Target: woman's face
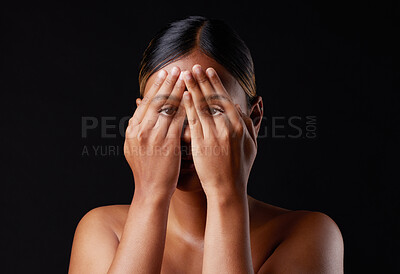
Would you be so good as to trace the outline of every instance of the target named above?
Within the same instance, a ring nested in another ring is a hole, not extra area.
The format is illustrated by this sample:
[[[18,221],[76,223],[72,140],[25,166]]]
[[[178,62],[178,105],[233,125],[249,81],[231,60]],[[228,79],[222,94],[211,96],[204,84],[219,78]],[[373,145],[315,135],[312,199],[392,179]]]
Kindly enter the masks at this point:
[[[192,67],[198,63],[205,70],[210,67],[215,69],[223,84],[235,104],[239,104],[243,112],[249,115],[249,111],[247,104],[247,96],[243,89],[233,76],[221,65],[211,58],[199,51],[195,51],[186,57],[169,64],[163,68],[169,73],[171,72],[172,68],[176,66],[180,68],[181,71],[192,71]],[[187,125],[187,117],[184,123],[181,139],[182,149],[182,155],[189,151],[190,152],[191,137],[190,133],[190,129]],[[180,181],[186,180],[188,174],[193,176],[192,182],[195,177],[197,178],[194,168],[184,169],[186,163],[182,163]],[[146,84],[143,96],[145,96],[147,92],[154,82],[156,78],[156,72],[150,76]],[[139,106],[141,101],[139,97],[136,101]],[[178,187],[182,182],[178,183]]]
[[[215,69],[223,84],[225,88],[232,98],[232,99],[235,104],[239,104],[243,112],[247,113],[248,109],[247,102],[247,96],[243,89],[233,76],[221,65],[211,58],[204,54],[199,51],[196,51],[186,57],[169,64],[163,68],[169,73],[170,73],[173,67],[175,66],[179,67],[181,71],[192,71],[192,67],[196,64],[202,65],[203,70],[206,70],[209,66]],[[146,84],[145,89],[143,96],[147,93],[148,90],[154,82],[156,78],[156,73],[150,76]],[[189,127],[185,127],[183,134],[184,141],[190,144],[190,132]],[[136,101],[140,104],[140,99]]]

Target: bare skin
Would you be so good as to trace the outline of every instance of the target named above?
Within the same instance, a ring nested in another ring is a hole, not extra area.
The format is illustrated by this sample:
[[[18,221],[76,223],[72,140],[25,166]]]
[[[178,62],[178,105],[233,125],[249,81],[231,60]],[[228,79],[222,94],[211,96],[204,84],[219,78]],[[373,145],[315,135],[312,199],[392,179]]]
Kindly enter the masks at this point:
[[[135,193],[131,204],[100,207],[92,210],[83,217],[76,230],[72,249],[69,273],[343,273],[343,240],[339,229],[332,219],[322,213],[306,211],[293,211],[266,204],[247,195],[246,190],[248,178],[257,150],[257,137],[263,112],[262,98],[258,97],[252,108],[247,107],[245,93],[238,83],[219,63],[197,51],[164,67],[164,75],[154,74],[147,81],[144,100],[136,99],[138,107],[128,127],[125,155],[135,177]],[[139,156],[132,151],[132,147],[143,146],[147,148],[158,145],[169,151],[176,147],[192,152],[193,163],[182,161],[181,153],[168,153],[162,156]],[[177,98],[175,115],[155,114],[156,105],[151,103],[155,95],[166,95]],[[222,107],[223,112],[214,109],[207,115],[201,103],[205,97],[216,94],[226,96],[227,100],[219,99],[212,101],[207,100],[205,105],[211,107]],[[228,156],[211,154],[206,155],[202,149],[210,145],[214,147],[227,148],[229,152]]]

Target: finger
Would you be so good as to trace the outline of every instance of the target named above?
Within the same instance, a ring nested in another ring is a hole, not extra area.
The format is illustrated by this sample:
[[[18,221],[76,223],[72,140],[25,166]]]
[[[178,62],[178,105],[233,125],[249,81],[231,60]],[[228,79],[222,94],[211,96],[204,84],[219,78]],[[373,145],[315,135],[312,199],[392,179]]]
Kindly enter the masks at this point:
[[[131,119],[134,126],[139,124],[141,123],[150,103],[155,94],[156,94],[162,85],[167,75],[166,71],[162,69],[159,73],[158,71],[157,77],[155,81],[147,93],[144,97]]]
[[[180,138],[182,133],[184,120],[185,120],[186,112],[183,100],[181,100],[177,111],[171,121],[169,127],[166,137],[167,138]]]
[[[202,91],[198,85],[195,79],[190,71],[184,71],[184,80],[187,88],[190,94],[191,101],[195,110],[200,123],[202,124],[202,129],[205,136],[209,136],[210,132],[215,126],[214,121],[210,115],[205,113],[209,108],[209,107],[205,99]]]
[[[163,83],[156,95],[153,97],[150,103],[149,108],[157,109],[162,105],[164,105],[171,102],[172,100],[177,98],[172,98],[171,95],[175,87],[177,81],[180,74],[180,69],[177,67],[173,67],[170,73]]]
[[[163,107],[174,112],[173,114],[169,115],[165,115],[160,113],[159,119],[167,121],[164,123],[160,123],[162,128],[164,138],[169,137],[174,138],[179,132],[179,128],[177,128],[177,124],[182,126],[185,115],[185,110],[183,105],[182,100],[183,93],[185,89],[185,85],[182,74],[178,68],[179,74],[179,78],[177,79],[173,89],[166,102]],[[180,134],[177,136],[180,137]]]
[[[183,73],[181,72],[169,99],[170,104],[176,105],[178,104],[176,111],[170,123],[168,131],[166,135],[168,137],[174,138],[176,137],[180,137],[186,113],[182,99],[183,95],[183,93],[185,90],[185,83],[183,79]]]
[[[187,91],[185,91],[183,95],[184,106],[188,120],[189,125],[192,139],[202,139],[204,138],[202,126],[196,110],[194,104],[191,94]]]
[[[186,86],[188,90],[191,94],[194,105],[198,113],[200,119],[202,119],[202,115],[204,119],[209,118],[209,115],[205,115],[204,109],[205,111],[205,109],[208,105],[204,96],[203,92],[197,82],[193,75],[190,71],[185,71],[184,74],[184,79]]]
[[[180,70],[178,67],[174,67],[171,71],[171,75],[175,76],[171,79],[175,80],[175,82],[171,93],[171,88],[166,88],[166,90],[160,90],[159,95],[161,100],[166,99],[164,105],[159,109],[163,109],[173,111],[172,115],[164,114],[162,110],[158,115],[159,119],[154,127],[160,126],[159,132],[164,138],[167,137],[171,123],[178,117],[178,112],[180,116],[183,108],[184,109],[183,105],[180,104],[182,99],[183,93],[185,88],[185,84]]]
[[[239,104],[234,105],[236,106],[241,117],[252,139],[255,143],[257,143],[256,140],[257,138],[255,129],[251,118],[249,117],[243,112],[242,111],[239,105]]]
[[[217,94],[216,93],[207,76],[204,71],[200,65],[197,64],[192,67],[193,74],[199,87],[202,92],[207,103],[208,101],[208,100],[212,98],[211,96],[215,94]]]
[[[179,75],[178,79],[177,79],[172,91],[167,100],[165,104],[168,105],[173,105],[177,107],[179,106],[182,99],[183,93],[185,90],[185,83],[183,79],[183,74],[178,68],[179,74],[178,72]]]
[[[205,102],[206,102],[209,108],[207,109],[208,113],[212,108],[212,104],[218,102],[219,102],[217,95],[211,83],[210,82],[208,77],[203,69],[200,65],[197,64],[192,68],[193,74],[199,87],[203,94]],[[216,117],[212,117],[212,122],[210,122],[211,128],[209,131],[213,130],[215,134],[217,132],[214,119]]]
[[[152,98],[145,115],[143,118],[144,125],[149,128],[155,128],[153,127],[164,126],[159,130],[162,130],[164,134],[163,136],[165,137],[167,130],[169,124],[161,123],[163,121],[158,122],[160,116],[163,120],[169,116],[163,116],[159,113],[160,109],[165,109],[166,103],[170,99],[171,93],[174,88],[180,72],[179,68],[174,67],[171,72],[165,80],[160,88],[154,97]]]
[[[210,67],[206,71],[206,73],[210,81],[210,82],[214,89],[224,109],[224,111],[228,117],[231,123],[234,127],[236,127],[241,124],[240,123],[240,116],[237,110],[234,105],[233,101],[230,95],[226,90],[221,81],[219,77],[214,69]]]

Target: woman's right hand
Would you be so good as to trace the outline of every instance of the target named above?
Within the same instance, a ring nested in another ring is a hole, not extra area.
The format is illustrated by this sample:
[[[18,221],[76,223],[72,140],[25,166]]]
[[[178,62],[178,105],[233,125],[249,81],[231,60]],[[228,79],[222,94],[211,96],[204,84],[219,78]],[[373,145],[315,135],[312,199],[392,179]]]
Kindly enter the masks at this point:
[[[128,125],[125,136],[124,152],[126,159],[132,170],[135,182],[135,195],[150,197],[171,197],[176,188],[180,170],[181,157],[180,138],[184,120],[186,113],[182,102],[182,96],[185,89],[185,84],[180,74],[179,68],[174,67],[169,74],[164,70],[159,71],[154,82],[137,108]]]

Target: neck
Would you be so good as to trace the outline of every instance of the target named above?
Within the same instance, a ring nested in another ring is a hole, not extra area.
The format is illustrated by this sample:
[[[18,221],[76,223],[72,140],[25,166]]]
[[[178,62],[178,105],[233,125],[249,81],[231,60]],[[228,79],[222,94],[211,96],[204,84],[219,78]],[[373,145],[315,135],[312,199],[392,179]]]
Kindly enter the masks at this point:
[[[175,189],[175,191],[171,198],[168,217],[168,228],[169,232],[185,241],[202,247],[204,239],[206,225],[207,211],[207,198],[200,184],[200,180],[192,180],[190,184],[183,180],[178,182],[179,187]],[[254,199],[248,195],[247,195],[249,206],[249,211],[251,211]]]
[[[172,196],[170,205],[168,222],[171,229],[180,235],[179,236],[190,242],[197,242],[202,244],[204,237],[206,223],[207,207],[207,201],[205,193],[201,188],[195,191],[184,191],[177,188]]]

